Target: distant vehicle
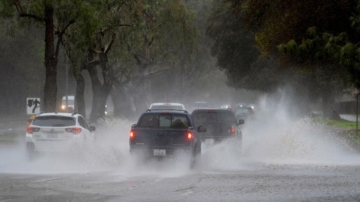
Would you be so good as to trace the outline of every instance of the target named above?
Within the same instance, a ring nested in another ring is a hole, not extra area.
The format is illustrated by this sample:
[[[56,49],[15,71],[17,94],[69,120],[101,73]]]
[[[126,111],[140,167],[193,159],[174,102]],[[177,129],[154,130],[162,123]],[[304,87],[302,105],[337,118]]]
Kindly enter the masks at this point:
[[[64,112],[74,112],[75,110],[75,96],[71,95],[69,96],[64,96],[63,96],[62,100],[61,111]],[[66,97],[67,97],[67,106],[66,103]]]
[[[202,126],[199,126],[195,128],[194,123],[190,115],[185,111],[177,111],[173,110],[167,111],[149,110],[141,115],[137,123],[137,124],[132,125],[129,138],[130,152],[135,155],[139,154],[146,157],[165,157],[177,155],[177,152],[183,152],[188,155],[191,165],[194,165],[196,158],[201,155],[201,143],[199,133],[206,132],[206,128]]]
[[[253,108],[251,109],[255,110],[255,104],[248,104],[247,106]]]
[[[84,117],[79,114],[73,113],[42,113],[37,115],[31,123],[27,128],[26,133],[26,148],[29,154],[31,154],[37,151],[64,151],[70,146],[74,144],[81,147],[89,143],[94,141],[95,137],[93,133],[96,128],[93,126],[89,126]]]
[[[235,106],[227,105],[223,105],[219,108],[224,109],[226,109],[230,110],[234,112],[234,110]]]
[[[192,112],[192,117],[195,123],[195,126],[199,126],[199,125],[207,127],[207,131],[201,134],[201,141],[207,143],[216,143],[228,138],[236,138],[241,144],[242,138],[242,133],[238,125],[244,124],[244,120],[237,120],[234,113],[230,110],[226,109],[197,109]]]
[[[236,106],[240,107],[247,106],[247,104],[245,103],[238,103]]]
[[[186,110],[184,105],[180,103],[154,103],[150,105],[149,109],[152,110]]]
[[[254,117],[255,113],[253,108],[248,106],[237,106],[233,109],[233,113],[234,112],[237,119],[241,119],[246,120],[249,118],[250,118]]]
[[[192,111],[196,109],[205,109],[209,108],[207,102],[199,101],[196,102],[195,101],[191,108],[191,112]]]

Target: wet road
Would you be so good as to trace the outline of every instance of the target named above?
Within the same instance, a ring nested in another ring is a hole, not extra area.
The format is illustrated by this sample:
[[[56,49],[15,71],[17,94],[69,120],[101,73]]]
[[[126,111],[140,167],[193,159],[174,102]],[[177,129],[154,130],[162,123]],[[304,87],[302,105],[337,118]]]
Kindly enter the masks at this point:
[[[199,169],[183,171],[183,173],[175,173],[168,169],[160,168],[154,169],[150,172],[141,169],[136,172],[125,173],[121,169],[117,170],[102,172],[71,173],[65,174],[0,174],[0,201],[35,201],[39,202],[46,201],[360,201],[360,166],[281,165],[249,164],[238,170],[209,170]]]
[[[0,145],[0,201],[8,202],[27,201],[41,202],[56,201],[360,201],[360,154],[325,127],[311,124],[306,120],[294,122],[280,119],[280,121],[271,123],[258,121],[253,123],[249,122],[243,129],[243,146],[241,150],[230,141],[215,145],[203,145],[202,156],[194,169],[190,169],[181,156],[177,158],[163,161],[153,161],[143,162],[130,157],[128,150],[128,133],[132,122],[117,120],[109,120],[101,127],[97,127],[98,143],[85,151],[70,150],[64,153],[48,154],[43,154],[28,160],[22,143],[7,145]]]

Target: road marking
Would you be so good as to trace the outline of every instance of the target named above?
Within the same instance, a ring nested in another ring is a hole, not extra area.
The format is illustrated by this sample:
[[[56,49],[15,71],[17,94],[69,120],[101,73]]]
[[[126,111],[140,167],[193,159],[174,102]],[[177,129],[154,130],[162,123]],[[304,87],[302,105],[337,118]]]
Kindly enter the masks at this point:
[[[193,190],[187,190],[186,192],[181,194],[183,196],[188,195],[193,193]]]
[[[159,178],[155,180],[154,179],[153,183],[156,183],[161,181],[165,178]]]

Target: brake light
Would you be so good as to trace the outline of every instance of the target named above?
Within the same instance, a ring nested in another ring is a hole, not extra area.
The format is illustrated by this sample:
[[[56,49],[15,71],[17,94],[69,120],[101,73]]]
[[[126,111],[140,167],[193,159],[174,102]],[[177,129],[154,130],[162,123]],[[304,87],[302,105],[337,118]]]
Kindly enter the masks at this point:
[[[130,139],[134,139],[135,135],[134,131],[132,129],[130,132]]]
[[[33,132],[37,132],[41,129],[39,128],[28,126],[26,130],[28,132],[26,133],[32,134]]]
[[[188,140],[192,140],[193,138],[193,134],[190,132],[188,132],[186,137],[187,137]]]
[[[77,128],[66,128],[65,130],[68,132],[72,133],[77,134],[81,133],[81,128],[75,127]]]
[[[231,126],[231,133],[234,134],[235,134],[236,130],[235,126],[233,126],[235,125]]]

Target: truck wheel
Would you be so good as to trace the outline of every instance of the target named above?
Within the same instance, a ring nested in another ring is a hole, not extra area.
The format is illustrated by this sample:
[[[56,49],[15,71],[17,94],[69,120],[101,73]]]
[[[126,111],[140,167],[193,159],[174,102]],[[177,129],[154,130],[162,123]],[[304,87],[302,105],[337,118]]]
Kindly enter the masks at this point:
[[[194,150],[191,155],[191,157],[190,168],[193,169],[198,161],[200,160],[201,152],[201,146],[197,145],[196,146]]]

